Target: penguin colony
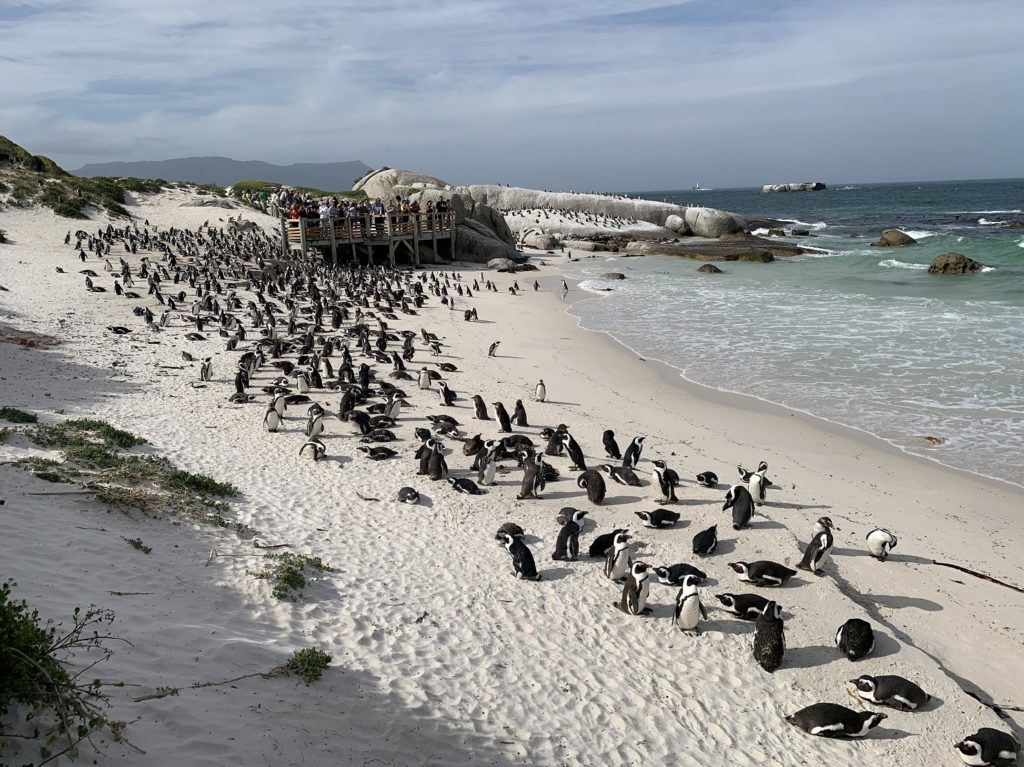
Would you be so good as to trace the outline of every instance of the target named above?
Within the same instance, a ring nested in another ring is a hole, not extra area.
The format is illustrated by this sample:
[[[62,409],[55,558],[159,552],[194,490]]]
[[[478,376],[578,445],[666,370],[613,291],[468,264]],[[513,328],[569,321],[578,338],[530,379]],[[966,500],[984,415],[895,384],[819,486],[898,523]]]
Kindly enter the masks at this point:
[[[138,301],[130,310],[142,323],[108,328],[115,335],[176,331],[188,343],[223,343],[224,356],[181,354],[201,386],[230,381],[229,401],[236,404],[263,403],[262,424],[270,440],[291,440],[299,457],[314,464],[332,458],[334,436],[355,436],[365,460],[407,460],[409,478],[437,484],[439,501],[445,492],[472,496],[490,492],[501,475],[522,470],[517,500],[533,504],[543,500],[546,484],[574,471],[580,499],[600,508],[612,487],[642,487],[645,475],[658,508],[636,513],[642,524],[658,536],[679,535],[683,514],[659,506],[677,503],[689,485],[718,488],[718,474],[703,467],[686,481],[660,456],[644,459],[645,435],[632,437],[621,452],[614,431],[603,431],[599,459],[619,462],[598,464],[579,442],[596,443],[596,435],[575,434],[564,424],[541,429],[542,446],[512,429],[529,424],[524,401],[517,397],[511,417],[501,401],[492,402],[493,419],[482,396],[458,394],[451,379],[459,368],[451,362],[424,362],[442,354],[445,344],[427,328],[398,330],[399,317],[416,317],[432,298],[442,302],[499,290],[485,275],[370,267],[335,268],[319,262],[280,262],[278,243],[258,230],[219,229],[206,224],[197,230],[152,228],[147,224],[78,232],[64,238],[80,260],[101,259],[117,298]],[[662,613],[695,642],[709,614],[699,588],[709,575],[689,563],[652,564],[634,557],[637,542],[628,529],[600,530],[584,545],[588,558],[603,560],[602,578],[617,594],[610,604],[625,619]],[[715,594],[720,614],[754,624],[750,660],[769,673],[786,666],[784,593],[790,588],[814,588],[814,578],[771,560],[724,562],[716,574],[724,579],[729,568],[735,589]],[[916,682],[897,676],[865,673],[845,683],[848,694],[870,707],[860,712],[831,702],[816,702],[786,717],[788,723],[812,735],[835,738],[862,738],[887,717],[870,706],[907,711],[926,710],[931,698]],[[767,504],[768,464],[762,460],[754,471],[738,467],[738,483],[725,489],[722,508],[734,536],[756,535],[754,519]],[[1012,735],[988,727],[957,741],[952,748],[966,765],[1007,767],[1015,762],[1021,746]],[[520,525],[510,521],[494,535],[511,559],[511,572],[518,580],[542,582],[544,575]],[[837,627],[822,627],[822,636],[833,630],[836,652],[859,664],[871,657],[876,642],[871,624],[853,617]],[[437,393],[440,406],[481,422],[496,434],[467,436],[465,424],[448,414],[428,416],[425,425],[412,428],[411,400],[403,385]],[[589,511],[565,506],[556,518],[560,526],[551,560],[577,562]],[[824,516],[815,522],[797,569],[827,576],[836,526]],[[884,563],[899,541],[891,531],[880,527],[865,533],[867,551]],[[713,564],[719,542],[717,524],[692,535],[692,555]],[[529,398],[549,417],[556,416],[544,380],[537,381]],[[471,466],[448,467],[449,444],[460,444]],[[407,484],[392,499],[403,504],[420,504],[420,490]],[[84,269],[85,289],[105,293],[96,270]],[[674,597],[660,597],[661,586],[676,589]],[[500,341],[494,341],[484,354],[495,357]],[[769,590],[771,597],[745,588]],[[134,266],[121,253],[137,257]]]

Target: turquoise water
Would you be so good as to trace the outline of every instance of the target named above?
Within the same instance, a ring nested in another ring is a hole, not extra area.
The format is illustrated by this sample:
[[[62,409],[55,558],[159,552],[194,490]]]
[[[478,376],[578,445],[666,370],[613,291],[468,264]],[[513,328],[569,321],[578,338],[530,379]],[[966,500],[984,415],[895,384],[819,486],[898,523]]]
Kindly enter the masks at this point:
[[[758,189],[697,192],[648,192],[638,196],[723,208],[751,217],[786,219],[813,231],[814,237],[795,239],[822,252],[763,264],[720,263],[726,275],[697,274],[697,262],[667,257],[582,260],[571,265],[568,274],[583,281],[572,310],[586,328],[607,332],[637,352],[677,367],[689,379],[719,389],[744,393],[868,432],[908,451],[950,465],[1019,484],[1024,448],[1024,231],[1001,228],[1000,222],[1024,220],[1024,180],[843,186],[821,192],[762,194]],[[982,273],[961,277],[934,277],[924,271],[935,254],[957,251],[993,267]],[[919,239],[919,244],[902,248],[870,248],[883,228],[898,227]],[[626,282],[602,283],[594,278],[610,269],[627,273]],[[943,445],[931,447],[924,436],[941,437]],[[613,292],[585,292],[612,286]]]

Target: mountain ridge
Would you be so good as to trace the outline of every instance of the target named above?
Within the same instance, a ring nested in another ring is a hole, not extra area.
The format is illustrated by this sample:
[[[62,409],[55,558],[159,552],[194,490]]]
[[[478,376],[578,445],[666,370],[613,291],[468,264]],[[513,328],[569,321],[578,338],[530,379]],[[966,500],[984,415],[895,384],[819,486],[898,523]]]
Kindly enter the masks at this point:
[[[92,177],[103,176],[128,177],[227,186],[245,180],[259,180],[294,186],[312,187],[332,191],[349,190],[355,181],[373,169],[358,160],[327,163],[296,163],[288,165],[277,165],[257,160],[241,161],[219,156],[195,156],[164,160],[142,161],[122,161],[103,163],[89,163],[71,172],[79,176]]]

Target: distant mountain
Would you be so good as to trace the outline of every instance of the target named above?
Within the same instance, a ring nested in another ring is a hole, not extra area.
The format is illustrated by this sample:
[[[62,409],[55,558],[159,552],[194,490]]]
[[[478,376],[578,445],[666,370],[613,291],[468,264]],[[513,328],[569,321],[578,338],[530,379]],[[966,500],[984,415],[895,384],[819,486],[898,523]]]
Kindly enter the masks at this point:
[[[261,180],[293,186],[304,186],[330,191],[341,191],[350,189],[356,180],[370,171],[370,167],[359,161],[324,163],[303,163],[284,166],[258,161],[239,161],[223,157],[190,157],[158,161],[118,162],[88,164],[73,172],[78,176],[93,177],[100,176],[131,177],[227,186],[243,180]]]

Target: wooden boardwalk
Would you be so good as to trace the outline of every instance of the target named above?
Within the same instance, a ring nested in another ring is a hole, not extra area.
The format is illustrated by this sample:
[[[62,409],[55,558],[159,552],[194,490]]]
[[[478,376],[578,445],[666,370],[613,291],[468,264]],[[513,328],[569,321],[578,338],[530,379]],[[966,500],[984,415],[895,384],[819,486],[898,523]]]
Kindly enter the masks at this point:
[[[337,265],[340,256],[350,256],[353,263],[364,262],[373,265],[375,258],[386,259],[389,265],[394,266],[399,257],[407,258],[410,264],[418,266],[423,262],[439,263],[444,252],[450,259],[455,251],[455,229],[452,212],[444,213],[395,214],[391,215],[329,218],[281,219],[283,256],[298,252],[306,256],[310,250],[317,250]]]

